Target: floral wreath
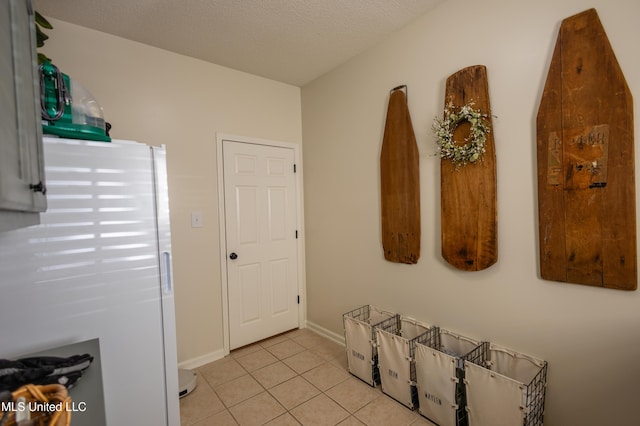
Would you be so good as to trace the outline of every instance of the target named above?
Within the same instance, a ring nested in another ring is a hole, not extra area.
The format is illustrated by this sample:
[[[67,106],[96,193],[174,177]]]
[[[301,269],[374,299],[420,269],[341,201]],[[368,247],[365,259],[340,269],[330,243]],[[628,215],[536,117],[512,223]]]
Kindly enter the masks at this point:
[[[486,135],[490,132],[490,125],[486,119],[489,115],[483,114],[478,110],[471,107],[475,104],[471,101],[462,107],[461,107],[458,113],[453,112],[453,105],[451,101],[445,106],[443,119],[436,118],[432,127],[436,137],[437,150],[436,155],[438,155],[443,159],[450,159],[453,164],[460,166],[470,163],[475,163],[480,160],[485,152]],[[454,141],[453,134],[458,125],[467,120],[471,125],[469,138],[465,138],[465,144],[461,145]]]

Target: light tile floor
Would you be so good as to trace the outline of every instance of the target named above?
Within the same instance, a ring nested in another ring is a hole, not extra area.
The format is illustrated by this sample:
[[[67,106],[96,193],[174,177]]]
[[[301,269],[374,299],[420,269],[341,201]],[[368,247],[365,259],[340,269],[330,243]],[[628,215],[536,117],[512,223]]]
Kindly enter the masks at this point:
[[[180,400],[181,426],[268,425],[372,425],[414,425],[434,425],[423,417],[382,393],[379,387],[373,388],[348,373],[345,348],[307,329],[301,329],[282,334],[231,352],[229,356],[196,369],[198,385],[193,392]]]

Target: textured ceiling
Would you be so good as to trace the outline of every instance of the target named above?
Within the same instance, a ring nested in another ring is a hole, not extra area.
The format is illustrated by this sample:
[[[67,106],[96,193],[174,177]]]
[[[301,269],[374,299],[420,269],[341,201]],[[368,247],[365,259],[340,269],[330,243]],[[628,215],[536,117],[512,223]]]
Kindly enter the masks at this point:
[[[444,0],[175,0],[34,0],[35,8],[43,15],[213,63],[297,86],[302,86],[369,48]]]

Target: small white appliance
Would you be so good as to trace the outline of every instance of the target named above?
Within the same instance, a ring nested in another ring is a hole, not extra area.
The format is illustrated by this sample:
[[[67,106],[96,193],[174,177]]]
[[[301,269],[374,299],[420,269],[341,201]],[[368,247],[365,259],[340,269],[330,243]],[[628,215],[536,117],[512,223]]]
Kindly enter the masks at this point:
[[[194,390],[197,385],[197,380],[196,375],[193,371],[185,369],[179,369],[178,372],[179,394],[179,397],[182,398],[190,393]]]

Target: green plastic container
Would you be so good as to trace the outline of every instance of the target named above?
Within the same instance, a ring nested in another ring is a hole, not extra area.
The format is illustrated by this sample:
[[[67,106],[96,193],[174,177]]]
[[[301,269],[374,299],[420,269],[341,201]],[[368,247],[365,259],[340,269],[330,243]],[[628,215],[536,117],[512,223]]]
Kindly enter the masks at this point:
[[[107,124],[104,119],[102,108],[95,99],[82,85],[72,80],[65,74],[60,72],[56,66],[49,62],[44,62],[40,67],[40,81],[43,133],[66,138],[110,142],[111,138],[106,133]]]

